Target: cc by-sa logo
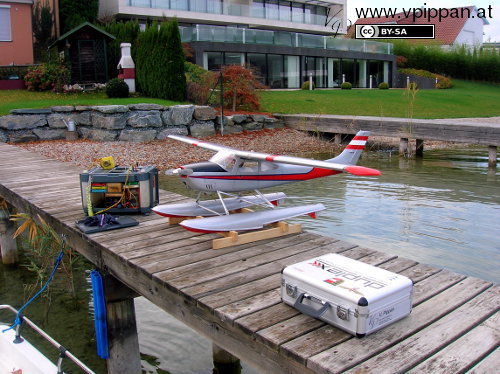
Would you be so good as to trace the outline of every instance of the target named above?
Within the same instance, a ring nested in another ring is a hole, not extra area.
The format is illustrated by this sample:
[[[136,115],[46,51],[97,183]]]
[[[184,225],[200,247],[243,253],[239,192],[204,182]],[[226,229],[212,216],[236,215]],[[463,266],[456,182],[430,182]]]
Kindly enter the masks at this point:
[[[376,26],[368,25],[359,25],[357,26],[361,26],[358,31],[359,33],[359,38],[372,38],[377,37],[378,32],[377,34],[378,28],[377,30]]]

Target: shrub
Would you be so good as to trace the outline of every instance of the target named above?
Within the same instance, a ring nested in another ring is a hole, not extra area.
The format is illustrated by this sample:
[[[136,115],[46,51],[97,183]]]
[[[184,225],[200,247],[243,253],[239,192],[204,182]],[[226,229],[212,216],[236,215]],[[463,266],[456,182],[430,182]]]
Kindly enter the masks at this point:
[[[256,93],[256,89],[257,89],[266,87],[261,84],[252,70],[239,65],[228,65],[223,67],[222,72],[224,91],[224,106],[230,108],[234,111],[238,109],[249,110],[258,110],[260,107],[260,102],[259,97]]]
[[[453,86],[451,79],[439,74],[432,73],[428,71],[419,69],[401,69],[397,71],[404,74],[407,74],[419,76],[428,78],[437,79],[436,88],[441,89],[443,89],[452,88]]]
[[[114,36],[116,39],[107,41],[107,60],[108,78],[116,78],[118,74],[117,66],[121,57],[121,50],[120,43],[131,43],[131,51],[133,60],[135,61],[135,55],[136,41],[140,31],[140,27],[138,21],[133,21],[121,22],[114,21],[102,26],[102,29]]]
[[[106,87],[106,93],[109,98],[125,98],[129,96],[129,88],[127,84],[126,84],[124,80],[118,78],[114,78],[107,82]]]
[[[381,82],[378,86],[379,89],[389,89],[389,84],[386,82]]]
[[[24,77],[25,82],[28,90],[33,91],[41,91],[52,90],[56,92],[62,92],[64,85],[67,85],[70,81],[70,71],[67,66],[62,63],[56,64],[52,63],[50,64],[42,64],[28,69],[28,71]]]
[[[343,82],[341,85],[341,89],[345,90],[349,90],[352,89],[352,84],[349,82]]]
[[[304,90],[308,90],[310,89],[309,85],[309,81],[306,81],[302,84],[301,89]],[[312,86],[313,91],[315,89],[315,85],[313,81]]]

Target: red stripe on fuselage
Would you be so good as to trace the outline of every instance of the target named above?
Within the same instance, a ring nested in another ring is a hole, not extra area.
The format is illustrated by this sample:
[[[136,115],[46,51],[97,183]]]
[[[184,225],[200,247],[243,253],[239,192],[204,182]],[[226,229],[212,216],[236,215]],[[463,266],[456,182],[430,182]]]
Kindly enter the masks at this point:
[[[197,176],[191,175],[187,178],[213,179],[226,180],[275,180],[282,181],[286,180],[293,181],[299,181],[312,179],[338,174],[342,172],[340,171],[320,168],[314,168],[307,173],[301,174],[284,174],[262,175],[235,175],[219,176],[215,175]]]

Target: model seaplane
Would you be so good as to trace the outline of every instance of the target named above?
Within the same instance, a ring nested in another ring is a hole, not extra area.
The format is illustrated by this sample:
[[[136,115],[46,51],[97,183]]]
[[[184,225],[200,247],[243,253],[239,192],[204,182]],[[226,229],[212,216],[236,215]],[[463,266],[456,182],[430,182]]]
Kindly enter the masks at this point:
[[[169,138],[217,152],[209,161],[184,165],[167,171],[166,175],[178,175],[187,187],[198,191],[196,201],[192,203],[169,204],[156,206],[153,211],[161,216],[181,218],[203,217],[194,219],[185,219],[179,224],[189,230],[199,232],[219,232],[257,230],[269,224],[302,215],[309,215],[314,217],[317,212],[325,209],[324,204],[314,204],[282,208],[277,208],[277,203],[287,197],[284,193],[261,194],[260,189],[301,181],[333,175],[344,172],[359,176],[376,176],[381,174],[378,170],[356,165],[370,133],[366,131],[359,131],[341,154],[334,158],[323,161],[298,157],[274,155],[270,154],[239,150],[183,136],[169,135]],[[230,213],[251,206],[261,206],[271,208],[248,213]],[[218,199],[213,200],[201,200],[202,193],[217,193]],[[240,196],[244,191],[255,191],[252,196]]]

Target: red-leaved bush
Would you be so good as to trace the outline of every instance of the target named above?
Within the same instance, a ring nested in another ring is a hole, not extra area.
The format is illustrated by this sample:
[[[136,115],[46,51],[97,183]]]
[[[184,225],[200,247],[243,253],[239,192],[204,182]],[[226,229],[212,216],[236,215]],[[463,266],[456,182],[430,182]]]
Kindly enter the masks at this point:
[[[258,110],[260,107],[260,101],[256,91],[256,89],[266,88],[257,78],[252,70],[239,65],[227,65],[222,68],[222,73],[224,85],[224,106],[235,111],[238,109],[247,110]]]

